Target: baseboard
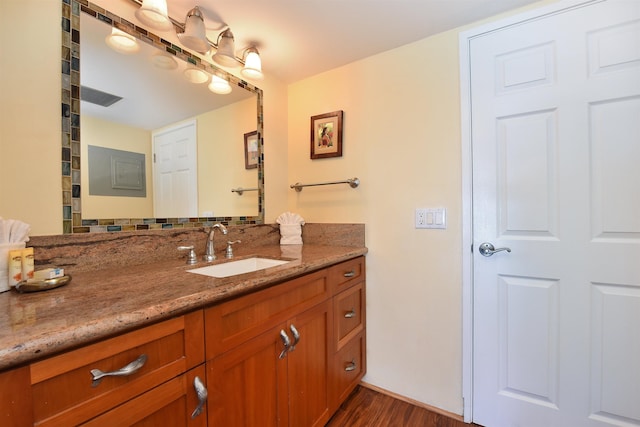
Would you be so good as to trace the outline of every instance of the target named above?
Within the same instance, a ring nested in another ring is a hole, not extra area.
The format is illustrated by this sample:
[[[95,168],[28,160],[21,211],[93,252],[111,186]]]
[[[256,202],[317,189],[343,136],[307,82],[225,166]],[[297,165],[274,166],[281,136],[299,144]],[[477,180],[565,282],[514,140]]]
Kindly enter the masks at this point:
[[[360,385],[367,388],[380,393],[408,403],[428,410],[458,421],[464,422],[464,417],[460,415],[423,403],[395,393],[390,391],[365,382],[361,380]]]

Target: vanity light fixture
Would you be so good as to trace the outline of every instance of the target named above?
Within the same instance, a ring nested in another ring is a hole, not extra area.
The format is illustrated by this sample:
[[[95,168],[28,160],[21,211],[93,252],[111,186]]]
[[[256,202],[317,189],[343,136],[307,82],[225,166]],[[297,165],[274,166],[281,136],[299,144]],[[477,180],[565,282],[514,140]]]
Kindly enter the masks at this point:
[[[231,92],[232,88],[227,80],[217,75],[213,74],[211,77],[211,81],[208,86],[209,90],[215,93],[220,94],[227,94]]]
[[[262,79],[263,77],[261,63],[261,59],[257,48],[253,47],[253,46],[245,50],[244,59],[244,67],[240,72],[246,77],[252,79]]]
[[[212,57],[213,61],[221,65],[229,67],[236,67],[240,65],[236,59],[235,54],[235,45],[233,33],[231,31],[229,27],[218,36],[216,53]]]
[[[135,15],[142,23],[147,25],[153,29],[164,31],[172,30],[173,24],[168,15],[167,3],[166,0],[143,0],[140,8],[135,11]]]
[[[117,52],[125,54],[130,54],[135,53],[139,51],[140,47],[135,37],[113,26],[111,33],[105,39],[107,45]]]
[[[188,12],[184,26],[185,30],[181,33],[177,33],[177,36],[183,45],[190,49],[192,49],[201,54],[205,54],[210,50],[211,46],[206,36],[206,31],[203,16],[198,6],[196,6]]]
[[[242,57],[236,56],[234,36],[229,27],[220,33],[215,43],[209,40],[206,35],[206,27],[202,11],[197,5],[187,13],[184,24],[175,20],[168,15],[166,0],[130,0],[140,6],[135,12],[136,17],[144,24],[153,29],[167,31],[174,27],[178,30],[176,34],[182,45],[201,54],[207,54],[212,48],[216,50],[212,57],[213,61],[221,66],[233,68],[242,65],[242,76],[251,79],[263,79],[260,55],[256,46],[252,45],[244,49]]]

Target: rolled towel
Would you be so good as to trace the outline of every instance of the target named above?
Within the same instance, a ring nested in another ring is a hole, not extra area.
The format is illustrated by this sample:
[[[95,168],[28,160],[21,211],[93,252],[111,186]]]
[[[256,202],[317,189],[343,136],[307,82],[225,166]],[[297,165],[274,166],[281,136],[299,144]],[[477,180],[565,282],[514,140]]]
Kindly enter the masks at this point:
[[[280,243],[282,245],[291,245],[302,244],[302,226],[305,223],[303,218],[297,214],[289,212],[285,212],[278,217],[276,221],[280,226],[280,232],[281,236]]]

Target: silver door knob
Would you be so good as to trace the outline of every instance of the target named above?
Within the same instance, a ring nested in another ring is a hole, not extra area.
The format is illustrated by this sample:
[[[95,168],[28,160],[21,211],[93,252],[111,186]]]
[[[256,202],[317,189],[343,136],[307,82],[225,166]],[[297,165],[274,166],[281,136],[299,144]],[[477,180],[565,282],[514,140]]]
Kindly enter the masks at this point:
[[[480,254],[486,257],[491,257],[494,253],[498,252],[503,251],[511,252],[511,249],[507,247],[499,248],[496,249],[491,243],[485,242],[480,245],[479,250]]]

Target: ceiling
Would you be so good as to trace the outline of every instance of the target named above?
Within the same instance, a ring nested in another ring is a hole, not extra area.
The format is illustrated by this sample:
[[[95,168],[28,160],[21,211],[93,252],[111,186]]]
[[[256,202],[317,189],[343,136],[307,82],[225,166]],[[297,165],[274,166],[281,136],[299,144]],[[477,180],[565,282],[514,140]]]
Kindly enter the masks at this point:
[[[197,4],[203,12],[210,39],[216,40],[218,33],[228,24],[235,35],[237,54],[254,42],[262,54],[263,72],[288,84],[351,62],[413,42],[444,31],[468,24],[493,15],[535,2],[537,0],[168,0],[169,15],[183,23],[187,12]]]

